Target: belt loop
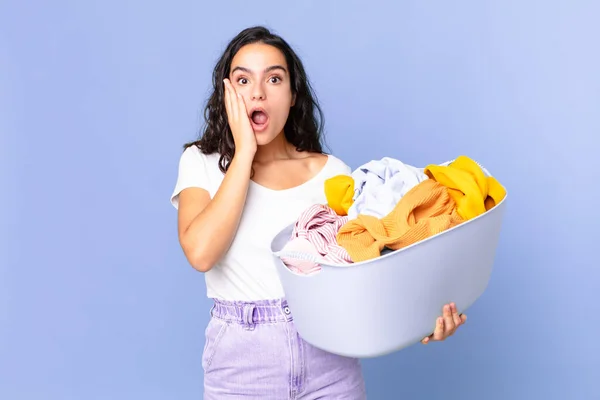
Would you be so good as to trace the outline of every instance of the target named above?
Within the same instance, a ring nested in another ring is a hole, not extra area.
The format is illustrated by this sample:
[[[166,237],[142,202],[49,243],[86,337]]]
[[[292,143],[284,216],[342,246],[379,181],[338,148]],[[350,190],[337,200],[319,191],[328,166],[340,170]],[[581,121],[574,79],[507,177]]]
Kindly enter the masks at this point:
[[[253,330],[255,325],[254,318],[253,320],[254,315],[255,305],[253,304],[245,304],[243,310],[243,320],[245,329],[249,330]]]

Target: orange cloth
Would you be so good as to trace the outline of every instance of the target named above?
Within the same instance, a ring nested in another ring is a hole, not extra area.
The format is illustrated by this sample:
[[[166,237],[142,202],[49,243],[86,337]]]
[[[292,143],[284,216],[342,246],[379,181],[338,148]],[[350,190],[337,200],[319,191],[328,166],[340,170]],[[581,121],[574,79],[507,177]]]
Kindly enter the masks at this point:
[[[385,247],[393,250],[397,250],[444,231],[459,224],[463,221],[456,211],[456,204],[450,196],[446,187],[434,180],[428,179],[416,185],[399,201],[391,212],[381,219],[373,216],[359,214],[357,218],[349,221],[341,227],[336,236],[339,245],[344,247],[354,262],[358,262],[375,258],[381,255],[381,250]]]
[[[482,169],[478,165],[475,161],[466,156],[461,155],[453,162],[449,166],[429,165],[423,170],[430,178],[439,182],[448,188],[448,192],[455,202],[457,207],[457,211],[464,220],[469,220],[491,209],[505,197],[506,193],[505,189],[495,178],[486,176]]]

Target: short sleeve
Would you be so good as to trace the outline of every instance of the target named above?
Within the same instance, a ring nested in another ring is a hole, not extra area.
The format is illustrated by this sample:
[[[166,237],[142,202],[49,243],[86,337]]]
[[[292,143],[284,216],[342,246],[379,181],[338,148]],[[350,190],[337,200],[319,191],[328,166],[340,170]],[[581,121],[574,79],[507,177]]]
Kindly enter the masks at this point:
[[[182,190],[192,187],[198,187],[210,191],[209,182],[209,176],[207,156],[200,151],[196,146],[190,146],[184,150],[180,158],[176,183],[175,187],[170,200],[172,205],[177,209],[179,204],[179,195]]]

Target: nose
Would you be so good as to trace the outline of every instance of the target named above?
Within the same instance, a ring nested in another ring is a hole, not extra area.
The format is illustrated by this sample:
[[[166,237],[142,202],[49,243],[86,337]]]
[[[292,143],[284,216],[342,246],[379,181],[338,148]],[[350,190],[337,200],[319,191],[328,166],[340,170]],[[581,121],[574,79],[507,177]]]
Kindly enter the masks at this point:
[[[253,85],[251,96],[252,100],[265,100],[266,95],[262,84],[260,83],[256,83],[258,84]]]

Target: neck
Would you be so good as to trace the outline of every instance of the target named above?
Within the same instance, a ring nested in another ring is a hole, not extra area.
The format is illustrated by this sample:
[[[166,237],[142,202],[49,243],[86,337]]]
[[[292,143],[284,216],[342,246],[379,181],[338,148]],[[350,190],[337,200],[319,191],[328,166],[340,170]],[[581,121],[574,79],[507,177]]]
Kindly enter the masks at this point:
[[[289,143],[286,139],[283,131],[267,144],[258,146],[254,159],[257,163],[267,163],[275,160],[288,159],[292,158],[293,154],[295,151],[294,146]]]

